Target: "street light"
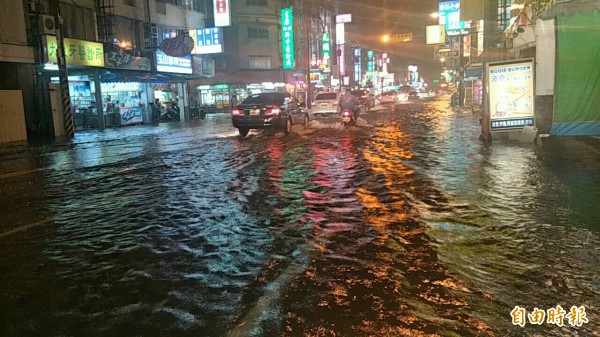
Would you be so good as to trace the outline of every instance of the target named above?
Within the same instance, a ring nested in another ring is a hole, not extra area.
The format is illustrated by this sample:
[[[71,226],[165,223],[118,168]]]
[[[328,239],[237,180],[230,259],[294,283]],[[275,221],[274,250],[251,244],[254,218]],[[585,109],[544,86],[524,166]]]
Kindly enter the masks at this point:
[[[382,42],[384,43],[388,43],[390,40],[390,35],[388,34],[384,34],[382,37]]]
[[[439,18],[439,14],[438,12],[434,12],[430,14],[430,17],[434,19],[438,19]]]

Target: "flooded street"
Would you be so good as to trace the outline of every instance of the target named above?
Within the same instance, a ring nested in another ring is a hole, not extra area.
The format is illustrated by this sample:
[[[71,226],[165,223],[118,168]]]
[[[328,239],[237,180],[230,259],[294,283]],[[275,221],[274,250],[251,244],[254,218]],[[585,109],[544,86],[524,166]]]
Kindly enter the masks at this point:
[[[146,126],[78,134],[72,143],[0,149],[0,336],[534,336],[600,336],[600,147],[595,143],[570,139],[539,146],[499,140],[489,147],[479,142],[479,115],[450,111],[447,99],[364,115],[370,126],[347,130],[298,128],[289,136],[254,133],[241,140],[227,115],[210,116],[207,120],[181,125]],[[585,306],[589,322],[580,327],[548,325],[513,326],[510,314],[514,307],[549,309]]]

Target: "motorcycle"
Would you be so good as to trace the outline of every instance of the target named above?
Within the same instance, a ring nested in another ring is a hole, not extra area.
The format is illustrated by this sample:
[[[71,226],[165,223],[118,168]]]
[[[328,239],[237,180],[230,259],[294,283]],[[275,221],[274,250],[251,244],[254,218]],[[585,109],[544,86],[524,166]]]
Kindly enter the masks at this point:
[[[346,127],[351,126],[355,126],[356,124],[356,120],[355,120],[353,111],[349,109],[343,109],[341,115],[341,122],[342,126]]]
[[[172,102],[170,107],[166,109],[162,109],[160,110],[160,114],[159,121],[162,122],[169,122],[180,121],[180,109],[177,103],[176,102]]]

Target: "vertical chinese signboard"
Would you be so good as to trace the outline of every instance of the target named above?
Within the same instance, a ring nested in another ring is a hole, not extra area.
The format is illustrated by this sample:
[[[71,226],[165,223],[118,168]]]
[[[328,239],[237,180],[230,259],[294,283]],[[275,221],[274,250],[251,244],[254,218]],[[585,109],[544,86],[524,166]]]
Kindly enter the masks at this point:
[[[281,10],[281,23],[282,45],[282,63],[283,69],[294,69],[295,65],[294,42],[293,8],[285,8]]]
[[[489,91],[489,107],[492,131],[520,129],[526,126],[534,126],[535,99],[534,80],[534,67],[533,60],[518,60],[518,61],[495,63],[489,63],[487,66],[487,79]]]
[[[325,32],[323,35],[323,37],[322,44],[323,42],[322,51],[322,56],[323,60],[329,60],[331,57],[331,52],[330,37],[329,33]]]
[[[362,79],[362,50],[361,48],[358,48],[354,49],[354,79],[355,83],[360,84]]]
[[[230,26],[231,25],[229,0],[214,0],[214,16],[215,26],[218,27]]]
[[[338,44],[339,58],[339,74],[342,76],[346,75],[346,66],[345,59],[346,61],[345,54],[345,46],[344,44],[340,44],[339,46]]]

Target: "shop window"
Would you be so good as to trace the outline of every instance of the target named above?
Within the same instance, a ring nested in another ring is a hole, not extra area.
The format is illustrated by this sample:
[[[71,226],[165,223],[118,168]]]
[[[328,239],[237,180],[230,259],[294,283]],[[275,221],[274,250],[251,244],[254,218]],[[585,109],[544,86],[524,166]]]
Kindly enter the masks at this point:
[[[191,4],[192,8],[191,9],[195,11],[203,13],[207,13],[207,3],[203,0],[191,0]]]
[[[269,56],[249,56],[249,69],[271,69],[271,57]]]
[[[161,2],[171,4],[177,6],[182,6],[183,4],[183,0],[158,0],[158,2]]]
[[[253,39],[268,39],[269,35],[268,28],[264,27],[248,27],[248,38]]]
[[[62,29],[65,37],[90,41],[96,41],[96,22],[93,10],[89,8],[85,8],[61,2],[60,4],[60,8],[64,21]]]
[[[249,6],[254,6],[267,7],[268,5],[268,4],[267,0],[246,0],[246,5]]]
[[[115,15],[113,19],[115,27],[115,33],[119,41],[119,44],[123,43],[122,48],[127,49],[134,49],[138,48],[140,44],[139,37],[139,24],[137,21],[124,17]]]

